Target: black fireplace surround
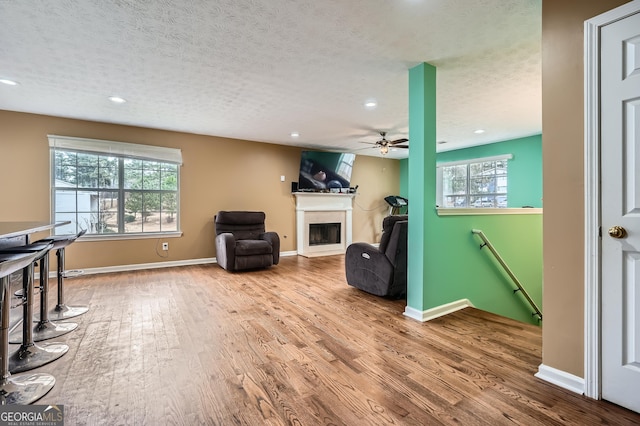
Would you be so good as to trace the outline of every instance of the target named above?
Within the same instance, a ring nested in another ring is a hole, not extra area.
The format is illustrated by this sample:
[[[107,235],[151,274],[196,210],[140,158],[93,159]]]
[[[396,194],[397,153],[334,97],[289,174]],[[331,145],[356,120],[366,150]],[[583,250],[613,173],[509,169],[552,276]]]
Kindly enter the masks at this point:
[[[309,246],[313,246],[335,244],[341,244],[341,223],[337,223],[315,223],[309,224]]]

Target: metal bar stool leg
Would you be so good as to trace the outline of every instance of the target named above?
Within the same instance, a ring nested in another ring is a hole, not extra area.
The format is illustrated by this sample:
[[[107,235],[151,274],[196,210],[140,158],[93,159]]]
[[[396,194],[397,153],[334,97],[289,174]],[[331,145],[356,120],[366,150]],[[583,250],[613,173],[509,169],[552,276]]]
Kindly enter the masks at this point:
[[[33,263],[23,269],[23,283],[24,293],[27,299],[23,306],[22,343],[19,349],[9,357],[9,371],[13,373],[21,372],[36,368],[58,359],[66,353],[69,349],[68,345],[60,343],[42,343],[40,346],[35,344],[33,338],[33,329],[32,325],[33,317],[33,270],[34,268]]]
[[[40,261],[40,309],[39,320],[33,330],[33,340],[37,342],[61,336],[74,330],[78,327],[78,323],[68,322],[59,322],[55,323],[50,321],[48,317],[48,313],[49,261],[49,256],[47,253]],[[10,336],[10,343],[19,343],[23,340],[14,341],[12,337],[15,336]]]
[[[61,320],[70,318],[81,315],[87,312],[89,308],[85,306],[67,306],[64,301],[64,278],[67,273],[65,271],[65,250],[63,246],[62,248],[57,249],[56,253],[57,259],[57,280],[58,284],[57,293],[57,305],[50,313],[50,318],[54,320]]]
[[[17,404],[30,404],[38,400],[51,390],[55,384],[55,378],[49,374],[41,373],[23,374],[12,376],[9,371],[9,348],[8,337],[10,317],[10,296],[9,275],[5,275],[0,278],[1,291],[0,314],[0,405]]]

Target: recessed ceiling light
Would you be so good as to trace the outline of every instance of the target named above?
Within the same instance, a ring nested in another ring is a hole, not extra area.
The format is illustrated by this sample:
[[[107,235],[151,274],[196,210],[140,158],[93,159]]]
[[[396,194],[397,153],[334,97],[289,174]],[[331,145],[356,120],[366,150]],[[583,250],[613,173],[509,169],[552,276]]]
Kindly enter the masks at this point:
[[[18,85],[18,82],[12,80],[6,79],[0,79],[0,83],[6,84],[7,85],[14,86]]]
[[[299,132],[294,132],[296,131],[292,132],[291,132],[290,136],[294,138],[298,138],[300,136]]]
[[[377,101],[373,100],[369,100],[364,103],[365,107],[371,109],[376,107],[377,105]]]
[[[485,132],[485,130],[483,129],[477,129],[479,130],[475,130],[474,133],[477,134],[481,134]]]
[[[113,102],[119,104],[124,103],[127,101],[123,98],[118,96],[110,96],[108,99]]]

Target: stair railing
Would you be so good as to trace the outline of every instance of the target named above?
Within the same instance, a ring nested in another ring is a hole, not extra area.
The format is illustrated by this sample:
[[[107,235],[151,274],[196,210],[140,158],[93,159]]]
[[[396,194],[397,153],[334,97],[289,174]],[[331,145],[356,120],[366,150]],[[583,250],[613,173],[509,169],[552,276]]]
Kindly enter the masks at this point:
[[[531,316],[538,316],[540,322],[542,319],[542,313],[515,275],[511,270],[503,259],[499,254],[483,232],[482,230],[472,229],[471,233],[478,235],[484,243],[480,245],[480,249],[486,246],[491,252],[502,267],[516,285],[518,289],[512,290],[515,295],[519,290],[534,310]]]

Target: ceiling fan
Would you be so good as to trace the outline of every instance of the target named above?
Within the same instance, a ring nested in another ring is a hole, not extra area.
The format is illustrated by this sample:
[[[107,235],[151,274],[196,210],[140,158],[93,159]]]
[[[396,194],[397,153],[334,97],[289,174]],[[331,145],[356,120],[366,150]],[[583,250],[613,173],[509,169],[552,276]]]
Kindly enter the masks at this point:
[[[405,138],[402,138],[394,140],[390,140],[386,139],[386,131],[381,131],[379,132],[381,139],[373,143],[371,142],[360,142],[363,143],[370,144],[374,145],[380,149],[380,154],[384,155],[388,153],[390,147],[399,148],[403,148],[407,149],[410,147],[407,145],[398,145],[400,144],[409,142],[409,140]]]

